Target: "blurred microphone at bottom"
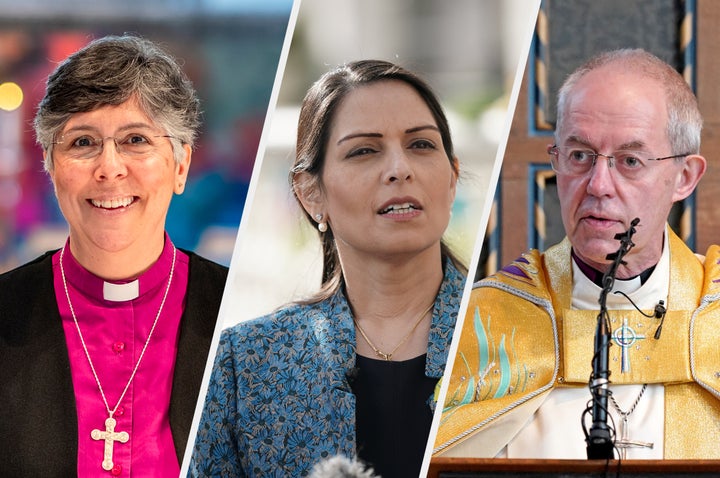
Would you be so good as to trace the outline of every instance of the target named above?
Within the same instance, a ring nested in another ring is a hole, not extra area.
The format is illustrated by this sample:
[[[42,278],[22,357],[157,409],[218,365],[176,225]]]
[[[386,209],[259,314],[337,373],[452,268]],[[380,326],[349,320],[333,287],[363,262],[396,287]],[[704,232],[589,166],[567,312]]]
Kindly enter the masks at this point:
[[[374,473],[373,469],[367,466],[362,462],[356,459],[351,459],[341,455],[337,455],[317,463],[312,470],[309,478],[382,478]]]

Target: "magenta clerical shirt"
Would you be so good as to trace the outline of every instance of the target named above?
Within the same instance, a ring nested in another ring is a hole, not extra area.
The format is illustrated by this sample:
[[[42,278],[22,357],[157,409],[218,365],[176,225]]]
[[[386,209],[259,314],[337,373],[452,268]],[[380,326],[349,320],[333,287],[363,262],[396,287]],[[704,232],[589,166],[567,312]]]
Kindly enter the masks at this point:
[[[115,432],[128,432],[129,440],[125,443],[113,442],[111,471],[102,469],[105,446],[105,440],[95,440],[91,436],[93,430],[105,431],[105,424],[108,414],[82,345],[68,304],[60,268],[60,251],[53,256],[54,288],[67,342],[78,417],[78,477],[179,477],[179,468],[169,422],[169,408],[181,316],[185,306],[188,277],[188,255],[177,251],[171,285],[154,332],[135,376],[113,417],[117,421]],[[111,410],[115,407],[133,371],[159,309],[168,284],[175,249],[166,234],[164,250],[158,260],[135,281],[117,281],[107,282],[84,269],[73,257],[67,241],[62,265],[64,269],[69,296],[89,353]]]

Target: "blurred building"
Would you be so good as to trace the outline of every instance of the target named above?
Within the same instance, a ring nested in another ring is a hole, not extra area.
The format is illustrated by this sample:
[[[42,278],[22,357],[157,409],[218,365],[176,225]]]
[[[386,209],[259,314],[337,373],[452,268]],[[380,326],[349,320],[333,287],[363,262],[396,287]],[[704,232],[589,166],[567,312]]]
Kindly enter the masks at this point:
[[[253,197],[246,210],[232,262],[229,283],[220,317],[227,325],[269,312],[287,302],[306,296],[319,287],[322,261],[316,232],[305,223],[288,184],[288,171],[293,162],[296,128],[300,102],[310,85],[327,71],[349,61],[371,58],[393,61],[421,75],[436,91],[447,113],[461,170],[460,181],[446,240],[469,265],[479,231],[485,225],[492,196],[490,188],[498,145],[503,143],[509,120],[506,113],[520,58],[525,59],[539,2],[516,0],[302,0],[279,90],[277,107],[271,114],[261,150],[262,162],[255,174]]]

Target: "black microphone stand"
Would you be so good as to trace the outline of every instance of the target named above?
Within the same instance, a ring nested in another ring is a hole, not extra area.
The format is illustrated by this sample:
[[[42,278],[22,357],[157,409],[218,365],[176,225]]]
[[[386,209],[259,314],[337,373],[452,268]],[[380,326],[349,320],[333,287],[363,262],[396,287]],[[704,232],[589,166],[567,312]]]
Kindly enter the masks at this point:
[[[590,389],[592,396],[592,426],[586,434],[587,454],[588,459],[613,459],[614,433],[607,424],[607,417],[609,392],[608,388],[610,372],[609,367],[609,349],[612,331],[609,322],[606,300],[613,287],[617,271],[620,265],[625,265],[623,258],[635,244],[631,241],[632,235],[636,232],[635,227],[639,222],[639,218],[635,218],[626,232],[616,234],[615,239],[619,240],[621,244],[617,252],[609,254],[605,258],[612,261],[610,268],[603,276],[602,281],[603,287],[599,297],[600,309],[594,343],[594,353],[592,365],[592,375],[590,381]]]

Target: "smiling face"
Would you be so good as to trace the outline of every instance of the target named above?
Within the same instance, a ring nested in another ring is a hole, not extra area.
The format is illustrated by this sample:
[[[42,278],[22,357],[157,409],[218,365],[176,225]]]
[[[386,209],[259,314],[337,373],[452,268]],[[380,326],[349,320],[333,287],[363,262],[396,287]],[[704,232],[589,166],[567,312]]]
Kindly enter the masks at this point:
[[[139,262],[136,268],[143,269],[152,263],[142,263],[156,259],[163,247],[165,220],[172,195],[183,191],[190,163],[191,149],[185,145],[185,159],[178,165],[173,158],[173,150],[169,137],[156,137],[168,134],[145,115],[133,98],[117,106],[104,106],[92,111],[73,115],[59,135],[64,142],[53,149],[54,166],[50,173],[60,208],[70,227],[70,241],[73,254],[82,265],[119,253],[129,252],[128,256]],[[104,138],[102,152],[92,158],[82,151],[91,143],[91,138]],[[118,154],[113,138],[129,151],[135,148],[143,154]],[[137,146],[145,143],[145,138],[151,143],[151,147]]]
[[[610,168],[606,158],[599,157],[591,171],[583,176],[556,175],[564,227],[575,251],[582,260],[603,272],[609,263],[605,256],[617,250],[620,243],[614,238],[615,234],[626,231],[634,217],[641,219],[633,240],[635,247],[627,257],[628,267],[618,277],[630,277],[657,263],[661,254],[664,228],[673,202],[684,199],[691,193],[704,170],[704,160],[697,155],[678,160],[648,161],[641,177],[631,180],[622,177],[615,168]],[[656,158],[674,154],[666,133],[668,117],[664,90],[659,82],[610,64],[591,71],[578,81],[568,98],[563,124],[558,127],[558,147],[565,151],[575,148],[589,149],[608,155],[624,150],[635,150],[641,158]],[[699,176],[696,167],[701,159],[703,163]]]
[[[358,257],[374,257],[413,254],[435,247],[439,256],[441,238],[448,224],[455,193],[456,175],[446,154],[436,122],[425,102],[413,88],[402,81],[385,80],[358,87],[347,94],[335,111],[326,148],[320,184],[314,188],[314,194],[306,195],[303,205],[312,216],[321,213],[332,229],[341,258]]]

